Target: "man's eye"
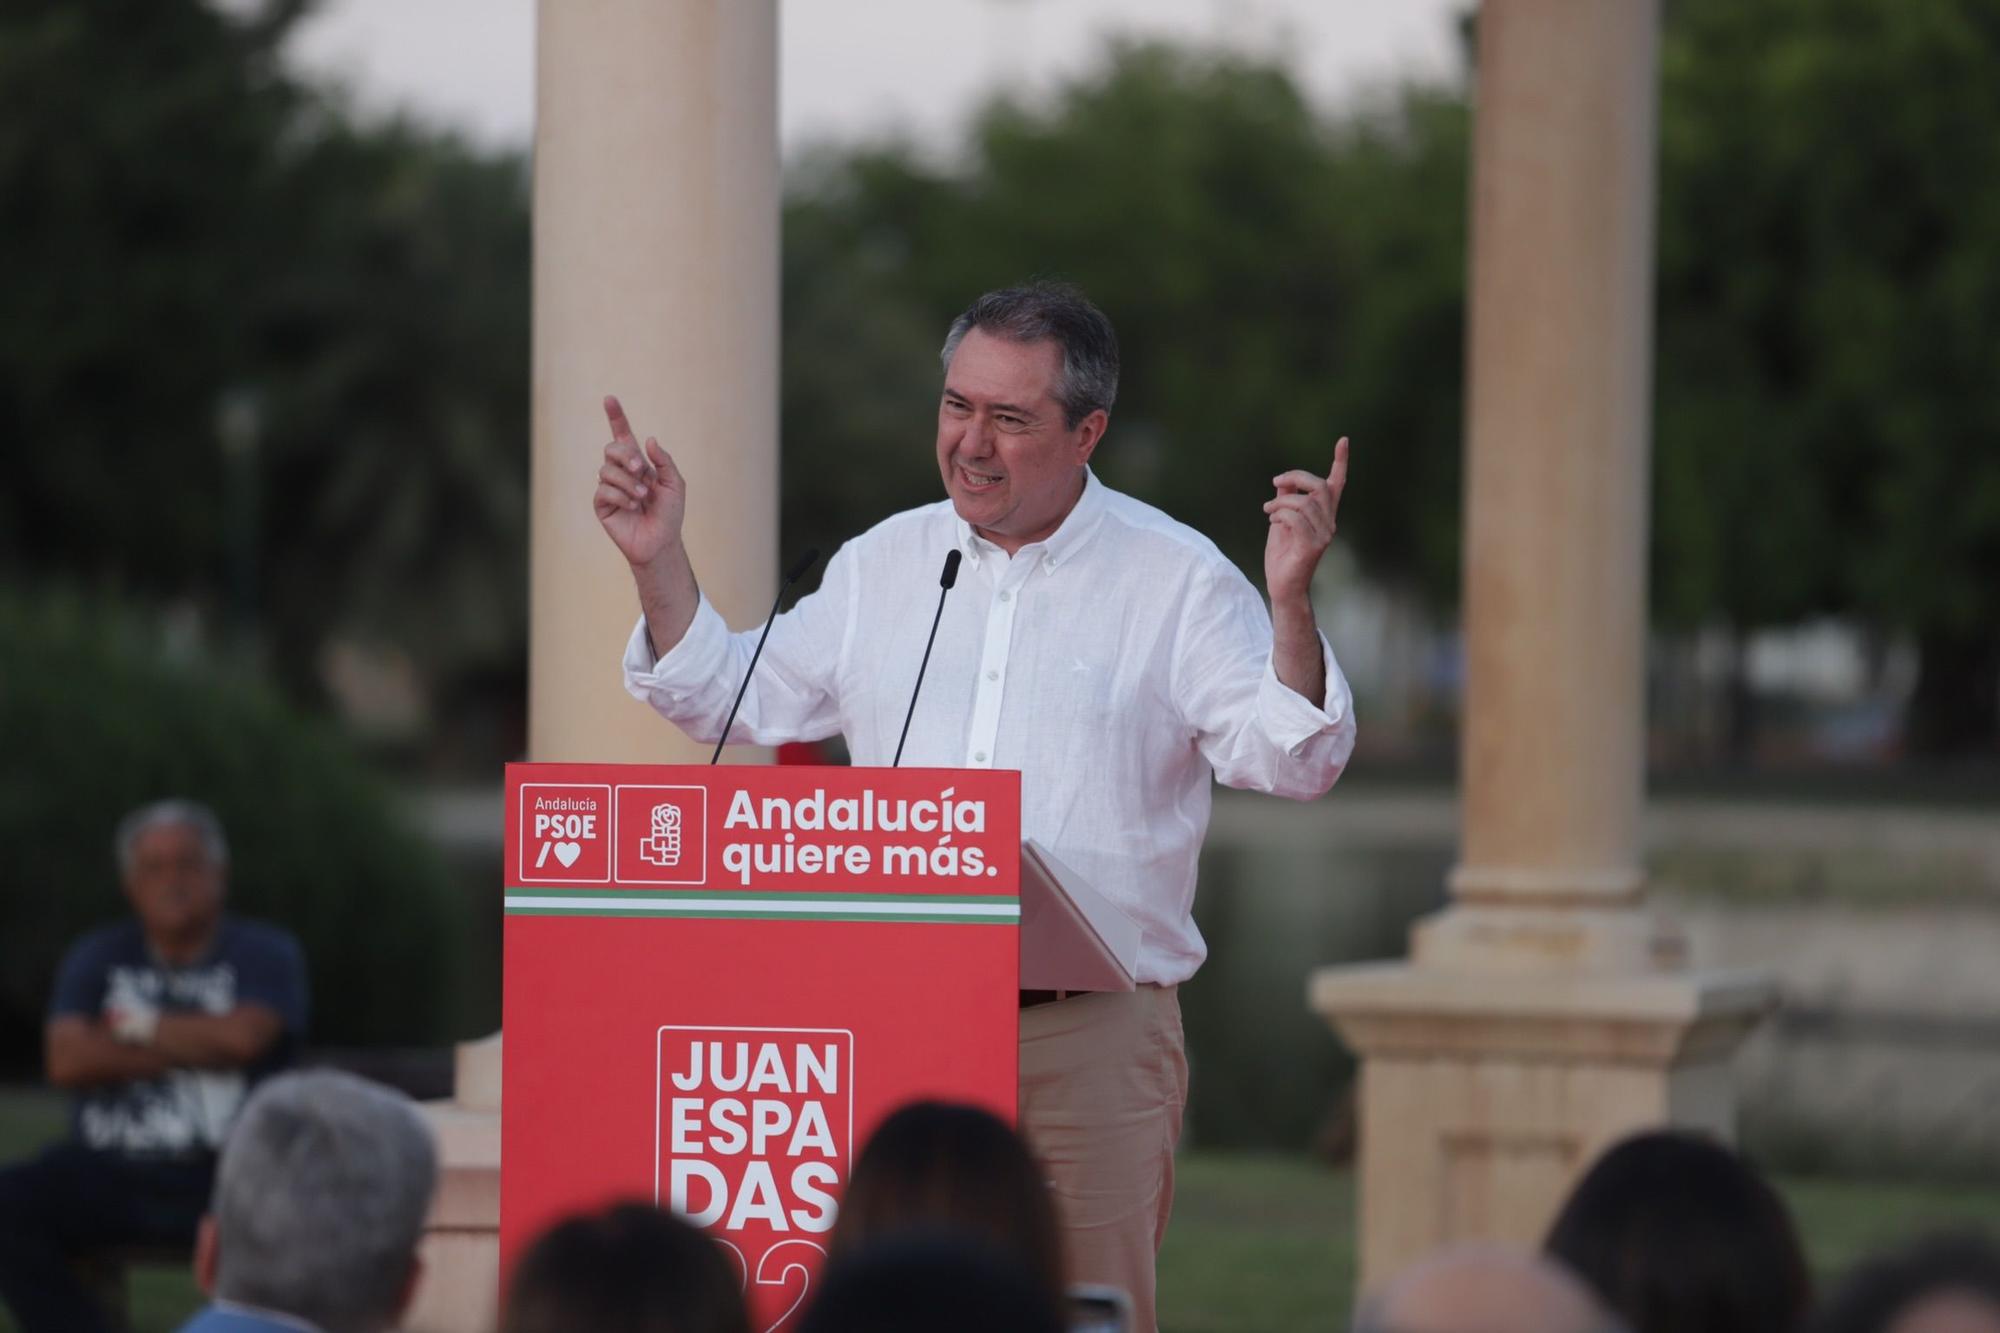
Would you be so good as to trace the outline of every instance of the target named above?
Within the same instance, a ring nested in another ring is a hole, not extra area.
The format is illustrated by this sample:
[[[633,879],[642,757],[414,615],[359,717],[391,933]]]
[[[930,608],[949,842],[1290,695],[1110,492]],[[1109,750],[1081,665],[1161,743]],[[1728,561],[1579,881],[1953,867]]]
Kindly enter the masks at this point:
[[[1026,423],[1020,417],[1003,414],[997,418],[1000,425],[1009,429],[1018,429]]]

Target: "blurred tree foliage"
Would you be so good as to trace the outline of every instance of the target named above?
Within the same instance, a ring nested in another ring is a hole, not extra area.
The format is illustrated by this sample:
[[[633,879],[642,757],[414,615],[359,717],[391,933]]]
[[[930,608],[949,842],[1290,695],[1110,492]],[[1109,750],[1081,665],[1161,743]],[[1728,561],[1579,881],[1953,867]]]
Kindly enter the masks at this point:
[[[135,595],[193,600],[219,620],[250,626],[293,693],[315,695],[319,649],[334,634],[400,646],[443,700],[496,675],[518,688],[523,672],[529,241],[524,164],[397,124],[363,128],[281,69],[277,48],[306,5],[299,0],[219,7],[192,0],[130,0],[104,4],[23,3],[0,6],[0,245],[7,297],[0,333],[0,430],[13,465],[0,497],[0,559],[32,576],[59,572]]]
[[[1835,610],[1916,637],[1922,666],[1906,727],[1910,748],[1931,754],[1994,753],[2000,739],[2000,245],[2000,4],[1986,0],[1674,0],[1663,49],[1655,612],[1673,625],[1715,620],[1750,629]]]

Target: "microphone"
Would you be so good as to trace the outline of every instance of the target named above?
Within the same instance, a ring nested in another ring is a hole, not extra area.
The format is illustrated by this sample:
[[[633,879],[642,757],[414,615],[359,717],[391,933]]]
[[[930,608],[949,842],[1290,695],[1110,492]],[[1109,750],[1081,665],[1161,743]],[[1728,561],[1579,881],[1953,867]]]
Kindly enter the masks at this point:
[[[711,757],[711,767],[717,763],[762,652],[786,590],[807,572],[818,559],[819,551],[814,547],[806,550],[786,573],[743,680]]]
[[[924,653],[896,752],[891,767],[898,767],[904,746],[941,617],[946,595],[954,584],[963,553],[955,547],[946,554],[939,582],[941,590],[938,605]]]

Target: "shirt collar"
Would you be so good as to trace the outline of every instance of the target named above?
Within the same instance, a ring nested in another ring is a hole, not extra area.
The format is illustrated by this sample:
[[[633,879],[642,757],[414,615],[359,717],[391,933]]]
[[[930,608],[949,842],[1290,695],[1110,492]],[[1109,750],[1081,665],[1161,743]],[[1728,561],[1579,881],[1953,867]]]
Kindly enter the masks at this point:
[[[1086,465],[1084,491],[1055,532],[1042,541],[1024,546],[1021,551],[1041,550],[1044,569],[1052,571],[1071,558],[1095,530],[1103,513],[1105,488]],[[955,507],[953,511],[957,545],[974,564],[985,558],[1004,559],[1005,552],[978,534],[969,523],[956,513]]]
[[[320,1326],[282,1312],[222,1299],[214,1299],[211,1307],[219,1312],[262,1321],[304,1333],[323,1333]]]

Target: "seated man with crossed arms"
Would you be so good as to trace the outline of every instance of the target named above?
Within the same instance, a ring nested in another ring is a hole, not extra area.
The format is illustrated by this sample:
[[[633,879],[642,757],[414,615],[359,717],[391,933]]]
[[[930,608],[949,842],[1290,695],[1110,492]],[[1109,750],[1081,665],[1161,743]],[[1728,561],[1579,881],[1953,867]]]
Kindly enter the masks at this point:
[[[25,1333],[87,1333],[111,1327],[72,1266],[77,1256],[112,1246],[191,1245],[210,1194],[218,1149],[251,1086],[292,1061],[306,1023],[306,971],[300,947],[288,932],[223,912],[228,848],[216,815],[192,801],[163,801],[134,811],[119,826],[114,845],[132,918],[86,935],[60,965],[45,1034],[47,1077],[73,1094],[72,1136],[30,1160],[0,1170],[0,1293]]]

